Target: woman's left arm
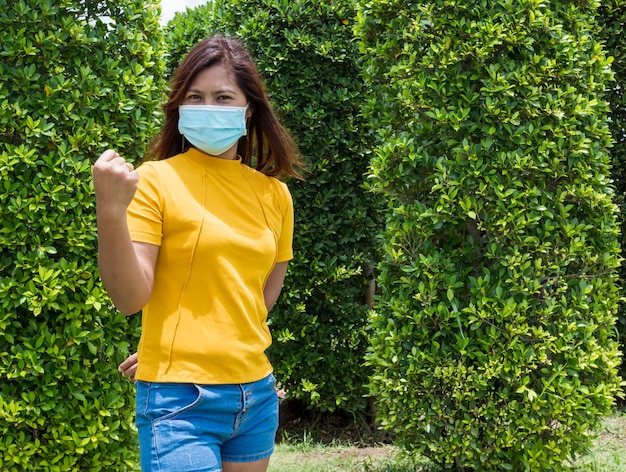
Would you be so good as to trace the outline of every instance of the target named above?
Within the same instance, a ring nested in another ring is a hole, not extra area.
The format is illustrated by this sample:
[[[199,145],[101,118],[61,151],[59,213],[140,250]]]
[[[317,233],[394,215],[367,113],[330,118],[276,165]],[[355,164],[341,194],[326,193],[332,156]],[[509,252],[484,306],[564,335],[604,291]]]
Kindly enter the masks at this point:
[[[266,282],[265,287],[263,292],[265,304],[268,312],[270,311],[276,302],[281,292],[287,269],[288,261],[276,263]]]
[[[131,355],[124,361],[118,366],[118,371],[120,371],[124,377],[128,378],[129,380],[133,381],[138,365],[138,357],[136,352]]]

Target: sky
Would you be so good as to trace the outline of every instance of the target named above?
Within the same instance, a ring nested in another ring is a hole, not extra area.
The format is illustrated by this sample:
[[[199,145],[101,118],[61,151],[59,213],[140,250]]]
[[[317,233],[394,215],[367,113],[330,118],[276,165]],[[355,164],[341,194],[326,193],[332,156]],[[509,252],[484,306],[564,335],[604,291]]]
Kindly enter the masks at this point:
[[[161,24],[165,24],[172,19],[175,13],[179,11],[184,11],[187,7],[192,8],[202,4],[207,3],[207,0],[161,0],[161,10],[162,8]]]

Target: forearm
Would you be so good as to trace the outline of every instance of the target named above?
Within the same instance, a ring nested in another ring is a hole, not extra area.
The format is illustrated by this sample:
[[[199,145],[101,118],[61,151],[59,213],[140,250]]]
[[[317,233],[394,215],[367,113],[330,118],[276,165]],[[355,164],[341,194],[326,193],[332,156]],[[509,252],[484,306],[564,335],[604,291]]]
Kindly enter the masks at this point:
[[[125,214],[114,216],[106,214],[102,211],[97,211],[98,241],[98,263],[101,279],[110,297],[118,310],[128,316],[137,312],[146,304],[150,297],[152,289],[152,281],[141,264],[128,230]]]
[[[288,262],[278,262],[275,266],[268,278],[263,292],[265,304],[268,312],[272,309],[279,297],[281,292],[286,273]]]

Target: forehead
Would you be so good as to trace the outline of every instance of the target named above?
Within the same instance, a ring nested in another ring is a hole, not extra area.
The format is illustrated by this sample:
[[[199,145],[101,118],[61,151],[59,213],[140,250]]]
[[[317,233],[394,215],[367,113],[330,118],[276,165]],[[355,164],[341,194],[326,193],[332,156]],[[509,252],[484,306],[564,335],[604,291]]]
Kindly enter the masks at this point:
[[[244,93],[239,87],[232,72],[225,68],[224,66],[217,64],[202,70],[193,78],[189,85],[189,89],[208,91],[225,90],[229,90],[236,93]]]

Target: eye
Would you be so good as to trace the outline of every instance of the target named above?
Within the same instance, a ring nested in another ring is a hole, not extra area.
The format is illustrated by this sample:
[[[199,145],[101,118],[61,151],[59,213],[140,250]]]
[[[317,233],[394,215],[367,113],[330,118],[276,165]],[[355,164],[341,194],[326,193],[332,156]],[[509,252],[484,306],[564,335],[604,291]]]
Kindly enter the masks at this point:
[[[199,94],[195,93],[188,93],[185,99],[185,100],[190,101],[197,101],[202,100],[202,98]]]

